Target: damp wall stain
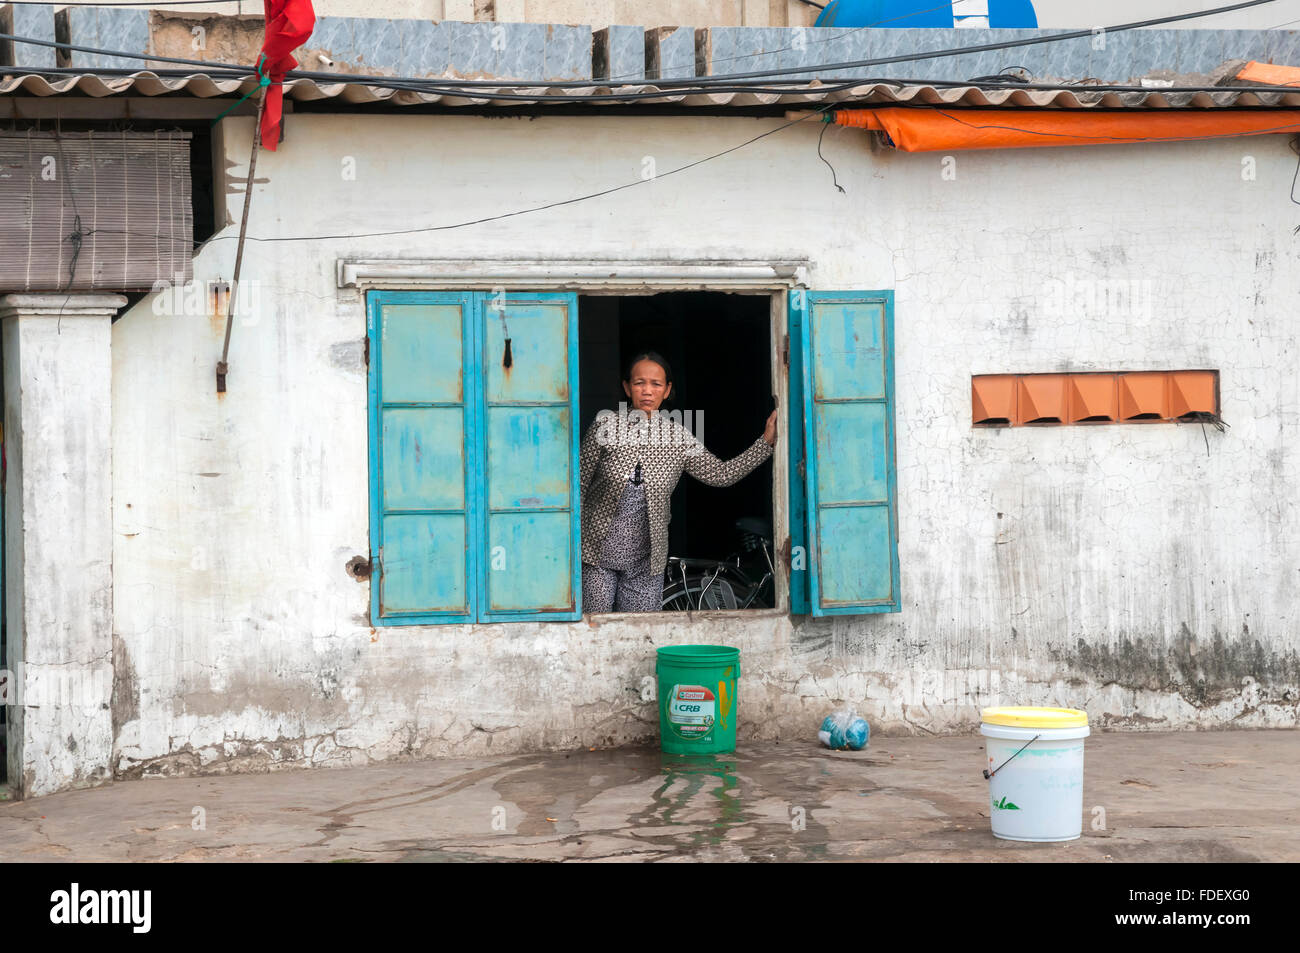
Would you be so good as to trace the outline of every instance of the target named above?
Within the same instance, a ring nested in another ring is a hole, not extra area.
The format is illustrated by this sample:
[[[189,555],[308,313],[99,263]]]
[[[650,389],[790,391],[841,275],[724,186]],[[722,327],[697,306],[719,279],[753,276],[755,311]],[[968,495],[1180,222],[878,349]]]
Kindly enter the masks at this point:
[[[1102,640],[1077,639],[1072,649],[1051,649],[1052,660],[1075,679],[1087,678],[1106,684],[1117,684],[1126,688],[1178,694],[1197,707],[1211,706],[1241,693],[1244,680],[1252,679],[1262,691],[1277,691],[1279,702],[1296,701],[1295,691],[1300,681],[1300,653],[1270,651],[1243,626],[1240,638],[1228,642],[1217,629],[1208,640],[1196,638],[1185,623],[1168,643],[1157,637],[1121,637],[1114,645]]]

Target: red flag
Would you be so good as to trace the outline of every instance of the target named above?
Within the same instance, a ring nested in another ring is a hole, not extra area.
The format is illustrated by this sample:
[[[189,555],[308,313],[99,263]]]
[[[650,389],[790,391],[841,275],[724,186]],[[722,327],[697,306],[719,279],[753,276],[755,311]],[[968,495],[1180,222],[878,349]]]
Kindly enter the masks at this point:
[[[315,16],[311,0],[264,0],[265,22],[265,37],[258,63],[259,74],[270,78],[271,84],[266,89],[261,124],[261,142],[268,150],[275,151],[278,145],[282,117],[283,83],[287,71],[296,68],[299,64],[290,54],[310,37],[315,25]]]

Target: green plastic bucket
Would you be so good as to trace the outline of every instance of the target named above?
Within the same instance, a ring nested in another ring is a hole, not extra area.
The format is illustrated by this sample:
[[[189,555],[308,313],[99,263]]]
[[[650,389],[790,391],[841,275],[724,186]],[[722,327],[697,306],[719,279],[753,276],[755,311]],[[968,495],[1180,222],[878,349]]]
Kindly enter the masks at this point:
[[[679,645],[657,649],[657,672],[660,724],[661,751],[672,754],[709,754],[734,752],[736,743],[737,681],[740,673],[739,648],[711,645]]]

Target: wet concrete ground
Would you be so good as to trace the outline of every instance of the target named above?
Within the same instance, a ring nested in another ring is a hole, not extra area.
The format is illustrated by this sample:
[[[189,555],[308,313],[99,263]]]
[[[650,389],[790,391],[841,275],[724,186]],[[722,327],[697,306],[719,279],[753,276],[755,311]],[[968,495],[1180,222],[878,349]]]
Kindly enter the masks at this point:
[[[804,743],[743,745],[734,756],[686,759],[644,749],[587,750],[464,761],[407,762],[352,769],[289,770],[257,775],[131,781],[20,802],[0,803],[0,861],[306,861],[325,862],[590,861],[846,861],[1297,861],[1300,852],[1300,730],[1202,733],[1096,733],[1087,740],[1083,838],[1060,845],[1000,841],[991,836],[981,737],[875,738],[866,752],[835,752]]]

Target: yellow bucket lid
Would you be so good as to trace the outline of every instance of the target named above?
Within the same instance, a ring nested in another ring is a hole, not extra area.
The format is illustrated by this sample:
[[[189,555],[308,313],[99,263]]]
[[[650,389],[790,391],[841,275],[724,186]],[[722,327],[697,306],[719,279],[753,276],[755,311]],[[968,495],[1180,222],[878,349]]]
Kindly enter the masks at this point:
[[[1064,708],[1036,707],[1012,707],[985,707],[982,712],[983,723],[1013,727],[1053,729],[1083,727],[1088,725],[1087,713],[1081,710]]]

